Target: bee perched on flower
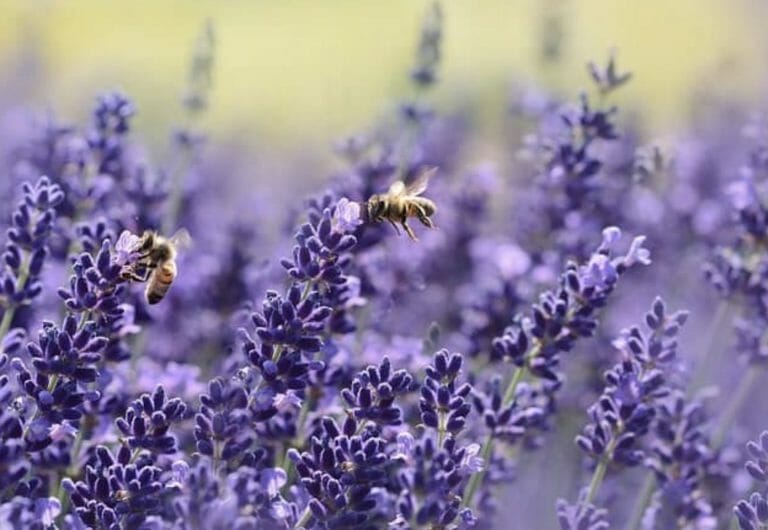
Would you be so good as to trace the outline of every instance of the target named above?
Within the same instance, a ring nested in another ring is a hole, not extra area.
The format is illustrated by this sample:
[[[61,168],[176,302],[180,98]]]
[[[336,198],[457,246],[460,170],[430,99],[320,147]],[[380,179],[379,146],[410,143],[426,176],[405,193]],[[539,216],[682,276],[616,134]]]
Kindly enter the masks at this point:
[[[177,249],[189,246],[191,242],[190,234],[184,229],[179,229],[171,238],[166,238],[153,231],[147,231],[140,237],[125,231],[121,235],[116,246],[118,253],[117,260],[122,266],[121,277],[126,280],[132,280],[148,283],[145,293],[148,304],[156,304],[163,299],[177,275],[176,257]]]

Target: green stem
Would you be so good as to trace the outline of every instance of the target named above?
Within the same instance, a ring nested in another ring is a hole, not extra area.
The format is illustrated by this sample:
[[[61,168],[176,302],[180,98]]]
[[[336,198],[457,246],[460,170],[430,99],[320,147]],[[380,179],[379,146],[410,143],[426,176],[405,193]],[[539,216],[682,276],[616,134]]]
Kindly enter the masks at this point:
[[[308,396],[302,404],[302,408],[300,410],[299,416],[297,420],[297,434],[302,432],[308,418],[309,413],[311,408],[311,400]]]
[[[604,451],[593,473],[584,502],[581,506],[587,506],[593,502],[598,492],[603,481],[609,464],[613,458],[613,453],[615,449],[617,441],[624,432],[624,426],[620,422],[615,435]]]
[[[0,321],[0,341],[4,339],[9,330],[15,313],[16,307],[15,305],[11,305],[7,307],[3,315],[2,321]]]
[[[368,424],[367,420],[365,421],[361,421],[358,426],[354,434],[354,436],[356,436],[360,435]]]
[[[420,123],[416,123],[408,119],[405,123],[404,131],[400,139],[403,143],[397,170],[397,176],[401,181],[405,178],[408,167],[414,151],[412,145],[418,138],[422,128]],[[416,107],[422,99],[423,90],[416,88],[413,93],[412,102]]]
[[[285,448],[281,456],[280,461],[277,467],[285,471],[288,479],[286,482],[286,486],[291,483],[292,473],[292,466],[289,465],[289,461],[288,452],[292,445],[291,442],[286,442]]]
[[[624,425],[620,423],[614,436],[602,454],[594,471],[588,487],[587,493],[583,501],[580,505],[579,511],[592,503],[597,495],[604,479],[609,465],[613,458],[613,453],[616,447],[616,442],[624,431]]]
[[[84,440],[83,429],[82,424],[79,430],[74,441],[71,456],[71,468],[66,472],[73,474],[77,472],[78,464],[78,460],[79,454]]]
[[[462,507],[469,507],[479,487],[482,483],[487,468],[490,462],[492,452],[494,436],[492,432],[487,435],[487,436],[480,453],[484,463],[482,470],[472,475],[464,494],[462,502]]]
[[[61,510],[56,520],[57,525],[62,525],[65,516],[69,511],[69,495],[67,495],[65,490],[62,485],[62,477],[59,477],[58,483],[56,487],[56,497],[59,501],[61,506]]]
[[[92,311],[89,310],[85,311],[81,314],[80,319],[78,323],[78,330],[82,330],[85,326],[86,322],[87,323],[91,316],[91,312]]]
[[[59,379],[59,374],[55,374],[50,378],[48,386],[48,392],[52,393],[55,389],[57,383]]]
[[[2,321],[0,321],[0,342],[4,339],[10,329],[16,310],[18,306],[10,302],[3,315]],[[24,252],[23,259],[19,270],[19,274],[15,286],[16,291],[19,291],[23,289],[29,277],[30,254],[28,252]]]
[[[514,372],[509,384],[505,392],[503,399],[503,403],[502,407],[506,407],[514,400],[516,393],[517,388],[520,383],[523,379],[527,372],[527,368],[524,366],[520,367],[517,367]]]
[[[308,387],[307,394],[302,404],[297,421],[296,436],[293,441],[286,443],[286,445],[281,460],[280,467],[286,471],[287,475],[287,480],[284,489],[288,487],[291,481],[294,470],[293,466],[289,464],[288,450],[292,447],[300,447],[301,441],[300,437],[308,418],[310,412],[313,407],[314,399],[311,387]],[[319,351],[313,358],[318,361],[322,355]]]
[[[438,425],[438,430],[437,445],[438,449],[442,448],[444,439],[446,431],[446,416],[445,412],[441,411],[437,414],[439,414]]]
[[[93,199],[86,197],[84,200],[76,202],[74,211],[71,217],[71,226],[75,227],[81,219],[92,211],[93,207]],[[86,164],[82,176],[82,185],[85,190],[89,190],[93,179],[98,172],[98,168],[101,164],[101,156],[99,156],[99,160]],[[72,236],[67,249],[67,256],[75,255],[75,253],[81,251],[79,238]]]
[[[305,285],[301,298],[301,301],[305,301],[308,297],[314,284],[313,280],[308,280]]]
[[[738,383],[735,391],[726,405],[722,416],[712,438],[712,448],[715,449],[719,448],[725,440],[727,434],[735,419],[748,397],[762,370],[756,366],[749,366],[745,372],[742,378]]]
[[[64,515],[68,514],[69,501],[69,497],[61,485],[63,478],[68,476],[72,478],[76,478],[78,471],[78,459],[85,436],[84,435],[84,425],[81,425],[74,440],[71,453],[71,462],[70,467],[66,469],[62,475],[58,477],[58,482],[57,497],[61,503],[62,509],[58,521],[61,526]]]
[[[466,507],[470,507],[476,493],[484,479],[486,471],[489,466],[492,452],[494,438],[493,433],[489,433],[484,443],[481,454],[483,461],[483,469],[472,475],[463,496],[462,502],[462,506]],[[525,364],[516,368],[504,394],[502,408],[506,407],[514,400],[517,388],[524,378],[527,373],[527,365]],[[541,352],[542,347],[542,343],[536,343],[523,358],[527,361],[535,357]]]
[[[213,469],[215,477],[219,477],[219,473],[221,464],[221,455],[222,449],[219,440],[215,440],[213,446],[214,444],[213,451]]]
[[[629,520],[623,529],[628,530],[638,530],[642,521],[643,516],[654,492],[656,488],[656,479],[653,472],[649,472],[646,477],[639,495],[635,503]]]
[[[585,499],[584,504],[585,505],[591,504],[598,492],[606,473],[610,459],[610,455],[612,451],[610,447],[599,461],[598,464],[593,473]]]
[[[284,348],[282,344],[279,344],[275,349],[272,356],[272,361],[276,363],[277,362],[278,362],[282,354]]]
[[[294,527],[294,529],[301,528],[299,527],[304,527],[311,517],[311,511],[308,506],[302,514],[302,515]]]
[[[163,219],[162,228],[163,233],[170,234],[177,222],[181,207],[183,196],[183,180],[182,175],[189,165],[191,161],[191,148],[184,148],[182,153],[180,154],[178,162],[170,173],[170,193],[168,198],[166,214]]]
[[[709,324],[704,345],[703,352],[697,361],[697,365],[691,378],[690,388],[695,389],[699,388],[710,371],[710,361],[719,343],[717,339],[721,333],[722,327],[729,313],[730,305],[727,300],[722,300],[719,304]]]

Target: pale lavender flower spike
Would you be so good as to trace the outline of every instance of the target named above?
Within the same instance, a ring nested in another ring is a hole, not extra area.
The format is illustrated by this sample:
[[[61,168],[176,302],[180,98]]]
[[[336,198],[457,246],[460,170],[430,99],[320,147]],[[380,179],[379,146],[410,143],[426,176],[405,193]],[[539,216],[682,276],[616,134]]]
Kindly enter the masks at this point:
[[[140,254],[138,250],[141,244],[141,237],[125,229],[120,235],[115,245],[114,263],[118,265],[123,266],[134,262],[139,258]]]
[[[332,218],[334,229],[342,233],[350,233],[355,231],[355,229],[363,223],[361,216],[361,208],[359,203],[351,201],[347,197],[342,197],[336,204],[334,214]]]

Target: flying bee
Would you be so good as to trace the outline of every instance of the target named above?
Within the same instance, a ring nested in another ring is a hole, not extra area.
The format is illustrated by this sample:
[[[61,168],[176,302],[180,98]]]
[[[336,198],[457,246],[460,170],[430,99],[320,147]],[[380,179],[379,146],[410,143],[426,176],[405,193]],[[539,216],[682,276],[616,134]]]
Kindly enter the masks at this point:
[[[153,231],[145,231],[139,240],[135,249],[140,255],[137,261],[133,264],[124,268],[120,275],[125,279],[143,282],[147,282],[145,297],[149,305],[155,305],[162,300],[170,288],[178,273],[176,262],[177,251],[190,245],[191,239],[186,229],[181,229],[169,238],[166,238]],[[143,271],[142,275],[137,271]]]
[[[430,217],[436,212],[437,208],[434,202],[420,195],[426,191],[430,177],[436,172],[436,167],[422,173],[409,186],[401,181],[394,182],[386,193],[373,195],[365,202],[369,221],[375,222],[389,221],[399,235],[398,222],[413,241],[419,241],[407,221],[409,217],[415,217],[425,226],[429,228],[435,228]]]

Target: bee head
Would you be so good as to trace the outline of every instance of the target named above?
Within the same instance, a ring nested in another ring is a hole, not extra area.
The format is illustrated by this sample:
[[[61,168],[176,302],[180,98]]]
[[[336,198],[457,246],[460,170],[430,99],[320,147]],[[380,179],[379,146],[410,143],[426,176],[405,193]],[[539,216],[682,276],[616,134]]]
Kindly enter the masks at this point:
[[[144,252],[148,251],[154,247],[156,239],[155,233],[147,229],[143,234],[142,239],[142,243],[140,249],[140,251]]]
[[[374,220],[379,219],[384,210],[385,203],[378,194],[374,194],[368,199],[367,204],[367,212],[369,220]]]

